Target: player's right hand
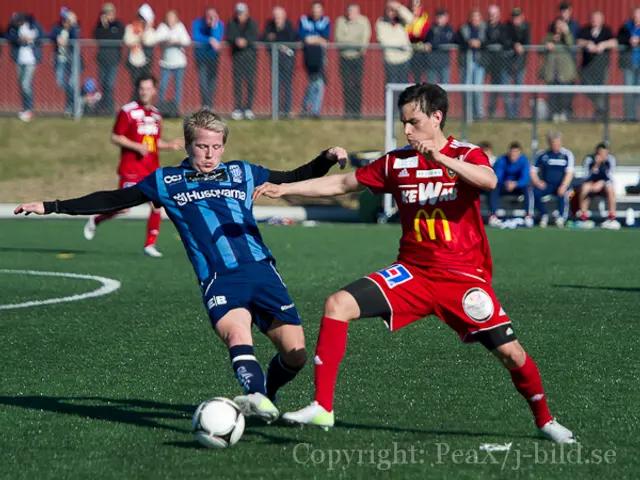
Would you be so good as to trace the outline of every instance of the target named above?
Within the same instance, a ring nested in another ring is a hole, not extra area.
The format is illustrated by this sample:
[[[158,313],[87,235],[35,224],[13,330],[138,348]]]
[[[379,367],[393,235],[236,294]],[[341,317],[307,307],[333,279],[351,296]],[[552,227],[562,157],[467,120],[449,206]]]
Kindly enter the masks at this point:
[[[143,157],[145,157],[150,151],[149,146],[145,143],[143,143],[139,145],[138,149],[138,153]]]
[[[44,215],[45,213],[44,202],[31,202],[29,203],[25,203],[20,205],[14,210],[14,214],[17,215],[23,213],[28,216],[30,213],[35,213],[39,215]]]
[[[257,200],[260,196],[264,195],[270,198],[279,198],[286,194],[285,184],[278,185],[267,182],[260,186],[255,189],[252,197],[253,201]]]

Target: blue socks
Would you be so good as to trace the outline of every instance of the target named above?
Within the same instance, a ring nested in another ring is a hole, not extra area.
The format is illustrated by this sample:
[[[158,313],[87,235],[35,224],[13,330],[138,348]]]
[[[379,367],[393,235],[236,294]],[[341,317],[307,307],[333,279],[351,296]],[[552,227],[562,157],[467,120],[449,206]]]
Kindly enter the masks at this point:
[[[250,345],[237,345],[229,349],[230,358],[235,375],[243,389],[245,395],[253,393],[259,393],[266,395],[265,377],[262,369],[254,354],[254,348]]]

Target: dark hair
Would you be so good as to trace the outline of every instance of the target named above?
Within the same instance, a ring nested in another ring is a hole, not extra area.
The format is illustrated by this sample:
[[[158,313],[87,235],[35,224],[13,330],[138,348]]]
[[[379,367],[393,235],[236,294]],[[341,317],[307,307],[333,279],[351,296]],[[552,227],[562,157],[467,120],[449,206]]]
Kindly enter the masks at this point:
[[[602,143],[597,144],[595,150],[597,152],[604,149],[609,150],[609,146],[608,143],[604,142],[600,142]]]
[[[517,141],[514,141],[509,144],[509,150],[516,149],[522,150],[522,148],[521,144]]]
[[[141,83],[144,81],[152,81],[155,88],[157,85],[157,81],[156,77],[149,73],[144,73],[137,77],[136,82],[136,89],[137,91],[140,87]]]
[[[488,150],[493,150],[492,144],[490,142],[486,141],[481,141],[478,146],[481,150],[490,149]]]
[[[441,131],[445,127],[448,108],[448,97],[446,91],[438,85],[434,84],[421,83],[406,88],[399,96],[397,103],[399,109],[408,104],[415,103],[426,116],[431,117],[437,111],[441,111],[442,115],[442,119],[440,123]]]

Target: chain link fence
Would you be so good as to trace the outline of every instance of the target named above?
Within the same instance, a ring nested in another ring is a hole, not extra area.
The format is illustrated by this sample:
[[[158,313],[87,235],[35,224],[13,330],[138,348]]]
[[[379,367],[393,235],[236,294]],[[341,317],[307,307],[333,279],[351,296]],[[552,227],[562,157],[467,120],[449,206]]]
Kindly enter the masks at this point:
[[[65,115],[79,118],[84,115],[111,115],[122,105],[132,100],[135,78],[142,72],[152,72],[159,80],[158,105],[167,117],[176,117],[207,104],[223,115],[239,118],[261,117],[274,119],[299,117],[382,118],[384,114],[384,89],[386,84],[425,81],[432,83],[555,85],[640,85],[640,65],[634,65],[632,51],[620,49],[593,55],[584,67],[585,58],[577,48],[550,50],[548,46],[530,46],[521,53],[488,49],[478,51],[460,50],[454,45],[435,51],[426,51],[421,47],[413,50],[410,59],[400,64],[388,62],[387,58],[407,57],[386,55],[379,44],[370,45],[360,56],[345,55],[345,45],[330,44],[324,49],[322,69],[309,67],[302,44],[280,44],[258,43],[255,49],[234,55],[226,45],[214,56],[201,56],[196,45],[187,48],[187,67],[171,69],[162,67],[163,49],[159,46],[146,50],[146,63],[132,65],[129,49],[118,43],[80,40],[71,45],[69,60],[62,63],[53,43],[43,42],[41,60],[34,66],[18,66],[12,58],[10,44],[0,42],[0,65],[4,81],[0,94],[0,112],[8,116],[31,109],[38,115]],[[562,122],[573,120],[635,121],[640,100],[637,95],[569,94],[539,95],[535,102],[538,120]],[[531,94],[478,92],[470,95],[455,94],[450,97],[450,118],[463,118],[468,124],[478,120],[531,119],[534,102]]]

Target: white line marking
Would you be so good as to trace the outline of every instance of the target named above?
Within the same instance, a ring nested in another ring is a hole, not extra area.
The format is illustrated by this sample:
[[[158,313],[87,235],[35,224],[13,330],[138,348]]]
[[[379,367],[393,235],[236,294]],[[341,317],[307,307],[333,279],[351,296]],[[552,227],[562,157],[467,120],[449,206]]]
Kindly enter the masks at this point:
[[[38,276],[48,276],[92,280],[102,283],[101,287],[93,291],[81,294],[44,300],[39,300],[16,304],[10,304],[0,305],[0,310],[4,310],[39,306],[66,302],[77,301],[109,294],[119,289],[122,284],[118,281],[104,277],[60,272],[50,272],[27,270],[22,270],[0,269],[0,274],[16,274]]]

